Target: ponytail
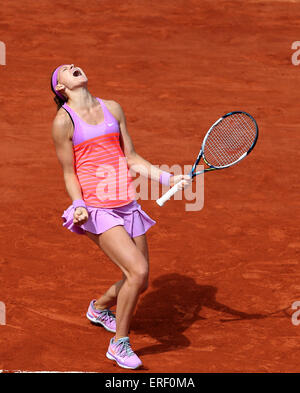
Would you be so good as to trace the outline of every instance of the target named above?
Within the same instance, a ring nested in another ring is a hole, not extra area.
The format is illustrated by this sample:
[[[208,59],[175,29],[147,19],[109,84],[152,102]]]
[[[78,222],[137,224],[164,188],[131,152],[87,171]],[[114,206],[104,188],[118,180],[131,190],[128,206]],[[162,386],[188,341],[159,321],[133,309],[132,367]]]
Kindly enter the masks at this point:
[[[66,101],[64,101],[60,98],[57,96],[55,96],[54,99],[55,104],[57,105],[57,111],[61,108]]]

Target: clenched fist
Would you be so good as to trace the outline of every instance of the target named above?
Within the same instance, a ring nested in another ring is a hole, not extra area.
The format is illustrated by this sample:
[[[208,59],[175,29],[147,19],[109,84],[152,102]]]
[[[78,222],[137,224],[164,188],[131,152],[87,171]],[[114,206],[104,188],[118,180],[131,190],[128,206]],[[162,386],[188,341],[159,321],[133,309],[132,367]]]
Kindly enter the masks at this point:
[[[85,223],[88,219],[88,211],[83,207],[77,207],[74,212],[73,221],[74,224],[79,226]]]

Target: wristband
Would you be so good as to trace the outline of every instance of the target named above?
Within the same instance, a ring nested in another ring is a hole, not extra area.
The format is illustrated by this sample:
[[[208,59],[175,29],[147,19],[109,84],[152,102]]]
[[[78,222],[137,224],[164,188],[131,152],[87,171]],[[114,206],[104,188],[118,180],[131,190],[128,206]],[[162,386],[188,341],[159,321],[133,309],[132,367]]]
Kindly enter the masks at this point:
[[[170,179],[172,176],[173,175],[167,172],[163,171],[162,171],[159,178],[159,182],[164,185],[169,186],[170,184]]]
[[[75,209],[79,207],[82,207],[87,208],[87,207],[84,201],[82,200],[74,200],[73,203],[74,210]]]

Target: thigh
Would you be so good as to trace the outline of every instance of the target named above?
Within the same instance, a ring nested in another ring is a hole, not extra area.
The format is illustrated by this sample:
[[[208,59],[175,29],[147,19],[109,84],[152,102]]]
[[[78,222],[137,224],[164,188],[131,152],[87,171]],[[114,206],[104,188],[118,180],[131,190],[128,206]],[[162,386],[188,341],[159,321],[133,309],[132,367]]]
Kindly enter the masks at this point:
[[[103,251],[122,271],[125,276],[133,272],[148,271],[148,263],[146,258],[143,253],[136,244],[130,237],[124,227],[119,225],[109,229],[100,235],[96,235],[86,231],[86,235],[98,245]]]
[[[147,241],[146,234],[145,234],[138,236],[132,239],[135,244],[136,244],[137,248],[141,251],[148,263],[149,263],[149,254]]]

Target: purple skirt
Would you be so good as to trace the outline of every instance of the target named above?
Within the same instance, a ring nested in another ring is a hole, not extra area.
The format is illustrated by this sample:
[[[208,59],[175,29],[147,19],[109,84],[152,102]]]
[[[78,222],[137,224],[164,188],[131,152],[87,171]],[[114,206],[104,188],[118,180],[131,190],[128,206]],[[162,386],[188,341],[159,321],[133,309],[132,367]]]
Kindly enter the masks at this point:
[[[152,226],[157,223],[149,217],[142,209],[140,205],[135,200],[124,206],[113,208],[100,208],[87,206],[89,217],[86,223],[85,223],[80,226],[73,224],[73,220],[74,210],[73,205],[70,205],[64,212],[62,216],[63,222],[63,226],[75,233],[80,234],[85,234],[86,231],[96,234],[100,234],[117,225],[122,225],[131,237],[132,238],[142,235]]]

